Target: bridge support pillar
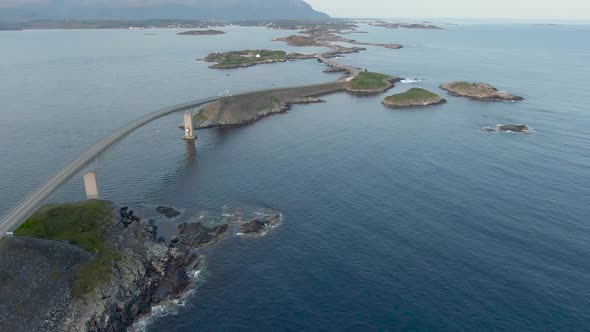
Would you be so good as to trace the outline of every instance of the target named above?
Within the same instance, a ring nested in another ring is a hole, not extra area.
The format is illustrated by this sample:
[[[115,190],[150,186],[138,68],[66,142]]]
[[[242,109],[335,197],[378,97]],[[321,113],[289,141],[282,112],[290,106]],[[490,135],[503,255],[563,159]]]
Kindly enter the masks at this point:
[[[193,128],[193,123],[192,114],[188,113],[184,113],[184,122],[185,134],[182,138],[186,140],[192,141],[196,139],[196,135],[194,135]]]
[[[96,177],[96,173],[94,172],[89,172],[84,175],[84,181],[87,199],[91,200],[94,199],[98,199],[99,197],[98,187]]]

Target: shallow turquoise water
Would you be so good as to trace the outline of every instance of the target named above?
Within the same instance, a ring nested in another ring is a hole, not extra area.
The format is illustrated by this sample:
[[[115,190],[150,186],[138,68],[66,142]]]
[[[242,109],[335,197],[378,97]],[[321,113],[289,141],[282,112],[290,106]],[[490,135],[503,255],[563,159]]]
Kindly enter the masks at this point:
[[[341,93],[325,97],[326,103],[294,107],[288,114],[269,117],[245,128],[201,130],[194,155],[179,138],[180,115],[167,117],[138,130],[89,167],[97,170],[103,197],[146,211],[157,204],[169,204],[184,210],[181,222],[204,210],[220,213],[224,207],[267,207],[284,212],[286,221],[263,239],[228,239],[209,255],[202,285],[176,313],[151,322],[150,330],[420,330],[584,330],[590,322],[590,207],[589,107],[590,44],[586,42],[590,26],[470,25],[451,26],[443,31],[393,30],[363,26],[370,34],[350,35],[355,39],[374,42],[400,42],[407,47],[398,51],[375,48],[340,60],[372,70],[422,80],[419,84],[399,84],[393,92],[419,85],[443,93],[436,86],[451,80],[483,80],[528,99],[522,103],[484,103],[448,96],[449,104],[421,110],[393,111],[380,105],[381,96],[360,98]],[[85,148],[137,116],[163,106],[218,93],[326,81],[336,77],[321,73],[323,67],[312,61],[254,67],[230,72],[215,71],[194,60],[212,51],[258,47],[292,49],[269,40],[292,32],[232,27],[222,39],[175,36],[175,31],[159,30],[157,36],[144,36],[142,31],[33,31],[0,33],[0,43],[7,52],[0,64],[5,83],[0,86],[0,156],[0,214],[8,209],[34,187]],[[479,128],[503,123],[526,123],[534,128],[534,134],[484,133]],[[51,199],[55,201],[83,199],[81,178],[75,178]]]

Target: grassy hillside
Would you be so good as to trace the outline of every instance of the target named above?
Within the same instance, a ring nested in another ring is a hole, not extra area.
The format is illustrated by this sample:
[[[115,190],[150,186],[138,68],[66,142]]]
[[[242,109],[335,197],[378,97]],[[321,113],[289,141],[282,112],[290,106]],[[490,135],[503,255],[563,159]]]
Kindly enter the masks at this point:
[[[405,102],[420,101],[427,101],[436,98],[440,97],[436,94],[431,92],[424,89],[418,88],[412,88],[405,92],[393,95],[385,98],[388,101],[401,103]]]
[[[362,72],[350,82],[350,88],[357,90],[373,90],[386,88],[388,84],[387,80],[391,78],[390,76],[383,74],[371,72]]]
[[[100,283],[109,279],[112,271],[112,261],[117,258],[116,250],[106,244],[101,235],[112,213],[111,204],[104,201],[93,200],[77,203],[50,205],[43,207],[27,220],[15,231],[15,235],[33,237],[54,240],[67,241],[88,251],[95,254],[95,260],[80,267],[77,273],[77,278],[74,288],[74,294],[80,296],[93,290]]]

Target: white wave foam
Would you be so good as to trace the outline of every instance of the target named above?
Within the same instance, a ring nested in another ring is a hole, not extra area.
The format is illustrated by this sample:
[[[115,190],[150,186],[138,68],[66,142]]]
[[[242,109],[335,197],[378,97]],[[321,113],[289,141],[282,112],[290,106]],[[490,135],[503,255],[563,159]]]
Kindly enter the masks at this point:
[[[198,279],[201,272],[201,270],[198,270],[194,272],[193,277],[194,279]]]
[[[194,284],[193,287],[184,294],[183,294],[181,298],[168,301],[158,305],[152,306],[150,314],[146,316],[141,318],[132,325],[128,330],[134,332],[145,332],[150,324],[155,320],[159,318],[164,317],[171,314],[174,315],[178,314],[178,308],[187,306],[187,300],[196,292],[197,288],[196,284]],[[197,270],[192,273],[193,278],[198,281],[202,270]]]
[[[402,80],[401,79],[401,83],[408,84],[412,84],[422,82],[422,79],[414,78],[406,78]]]

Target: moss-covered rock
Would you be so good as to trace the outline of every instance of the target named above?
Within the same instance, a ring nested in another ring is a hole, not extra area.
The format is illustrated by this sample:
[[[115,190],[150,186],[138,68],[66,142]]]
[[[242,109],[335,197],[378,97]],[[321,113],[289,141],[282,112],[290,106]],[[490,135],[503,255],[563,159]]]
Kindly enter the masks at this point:
[[[395,94],[387,97],[382,100],[383,104],[389,107],[395,108],[412,107],[420,107],[440,104],[447,103],[445,99],[436,94],[421,88],[413,88],[401,93]]]
[[[479,100],[506,101],[522,101],[524,98],[510,94],[504,91],[500,91],[494,87],[486,83],[475,83],[459,81],[457,82],[452,82],[441,85],[440,88],[447,91],[456,96],[461,96]]]

